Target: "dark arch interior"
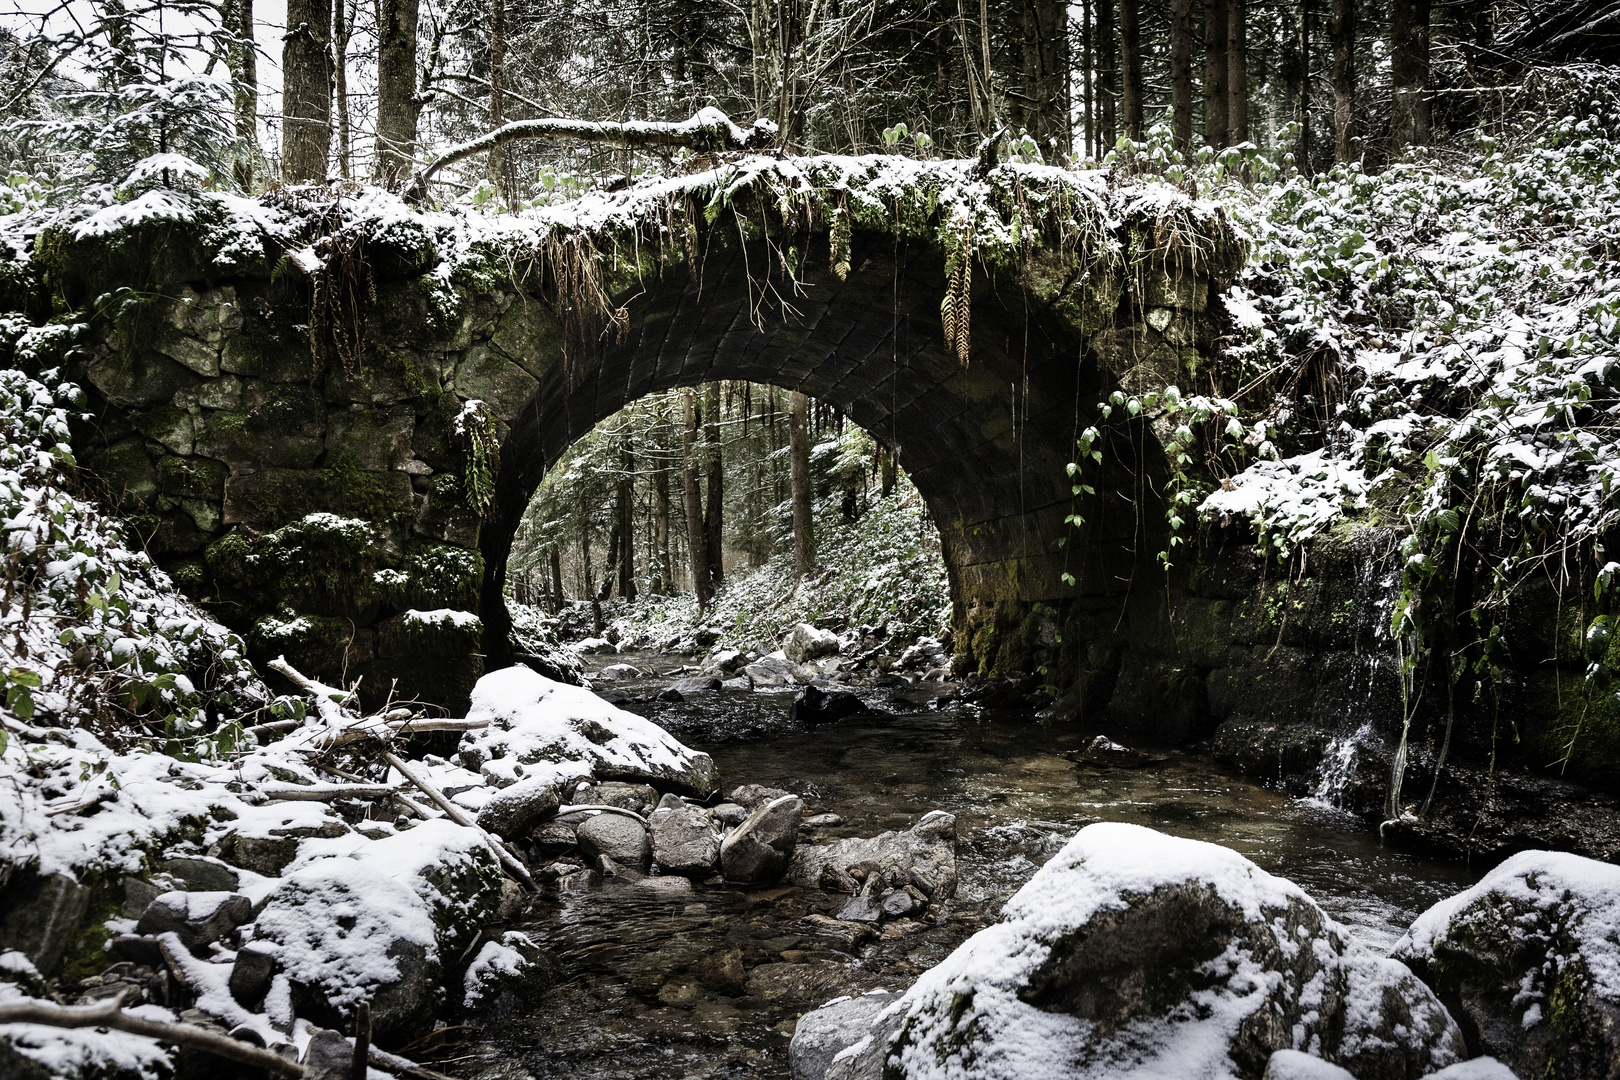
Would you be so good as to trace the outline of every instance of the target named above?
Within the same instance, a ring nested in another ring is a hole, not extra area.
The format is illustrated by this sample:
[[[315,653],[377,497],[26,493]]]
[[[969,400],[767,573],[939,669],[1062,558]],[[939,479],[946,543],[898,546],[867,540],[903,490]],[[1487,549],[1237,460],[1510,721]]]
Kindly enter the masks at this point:
[[[648,394],[718,380],[746,380],[804,392],[834,406],[890,449],[922,494],[938,524],[956,606],[995,599],[1056,600],[1063,573],[1079,579],[1081,592],[1116,593],[1129,583],[1137,523],[1135,511],[1092,526],[1083,549],[1064,544],[1072,498],[1067,470],[1080,409],[1106,393],[1106,378],[1062,319],[1034,302],[1022,288],[976,272],[972,292],[972,361],[966,368],[944,347],[939,310],[947,286],[943,257],[933,246],[858,236],[847,280],[841,281],[823,266],[810,272],[797,296],[764,295],[756,274],[774,256],[760,243],[711,249],[695,279],[684,266],[671,267],[626,302],[631,318],[627,335],[574,362],[572,378],[557,364],[515,419],[502,448],[493,508],[480,538],[487,571],[483,604],[489,666],[509,664],[504,588],[506,560],[524,510],[546,472],[577,439],[628,404]]]

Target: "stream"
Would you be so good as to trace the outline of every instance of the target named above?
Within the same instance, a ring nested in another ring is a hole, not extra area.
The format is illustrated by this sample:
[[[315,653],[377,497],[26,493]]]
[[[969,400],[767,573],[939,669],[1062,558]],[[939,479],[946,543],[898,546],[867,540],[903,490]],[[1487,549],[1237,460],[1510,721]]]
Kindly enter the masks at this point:
[[[1093,737],[1041,726],[1029,717],[937,701],[949,686],[919,686],[858,691],[875,712],[808,732],[788,722],[792,691],[715,692],[687,702],[638,701],[626,705],[717,760],[724,792],[746,782],[785,788],[805,797],[807,816],[832,811],[845,823],[814,830],[817,841],[909,828],[928,810],[944,809],[957,817],[959,887],[944,925],[888,924],[876,941],[852,943],[816,934],[799,921],[808,913],[834,914],[846,896],[794,887],[659,889],[614,880],[539,900],[519,928],[551,951],[561,967],[557,985],[479,1032],[445,1032],[417,1049],[451,1072],[484,1080],[565,1077],[593,1080],[669,1077],[784,1080],[790,1075],[786,1050],[798,1016],[833,997],[879,987],[899,991],[997,916],[1004,901],[1082,826],[1103,820],[1134,822],[1180,836],[1222,843],[1302,887],[1365,948],[1386,953],[1420,911],[1473,883],[1483,871],[1386,848],[1354,819],[1320,801],[1293,799],[1225,773],[1206,752],[1164,751],[1161,761],[1136,770],[1077,766],[1064,756]],[[596,685],[635,698],[651,698],[672,681],[667,677]],[[684,659],[656,653],[590,659],[669,671]]]

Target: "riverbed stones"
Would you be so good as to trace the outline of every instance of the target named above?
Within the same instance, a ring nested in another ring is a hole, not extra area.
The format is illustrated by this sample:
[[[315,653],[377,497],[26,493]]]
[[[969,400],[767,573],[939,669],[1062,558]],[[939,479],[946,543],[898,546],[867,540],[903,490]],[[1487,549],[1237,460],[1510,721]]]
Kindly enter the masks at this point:
[[[1144,1071],[1174,1070],[1177,1075],[1261,1076],[1273,1052],[1307,1044],[1363,1080],[1409,1080],[1459,1060],[1466,1054],[1461,1032],[1438,1000],[1397,962],[1353,954],[1344,933],[1296,885],[1268,874],[1231,850],[1117,822],[1085,828],[1006,904],[999,922],[977,934],[918,980],[894,1008],[902,1023],[866,1048],[861,1076],[902,1075],[971,1075],[977,1080],[1015,1080],[1060,1063],[1064,1076],[1111,1077],[1125,1058]]]
[[[781,789],[758,784],[746,784],[733,789],[728,798],[731,803],[744,807],[747,811],[751,812],[770,802],[794,795],[794,793]]]
[[[955,892],[957,878],[955,854],[956,836],[954,815],[941,811],[933,811],[923,816],[911,830],[886,832],[872,838],[845,838],[826,845],[801,845],[796,849],[787,880],[805,887],[850,892],[875,875],[902,885],[912,885],[934,902],[950,898]]]
[[[600,813],[581,823],[576,830],[576,838],[582,854],[593,860],[605,856],[620,865],[637,868],[645,868],[652,856],[652,847],[647,828],[633,818],[615,813]]]
[[[1620,1056],[1620,867],[1564,853],[1529,850],[1507,859],[1471,888],[1423,912],[1393,952],[1453,1007],[1473,1051],[1498,1058],[1520,1076],[1609,1079]]]
[[[252,916],[252,903],[246,896],[225,892],[189,892],[173,891],[157,896],[141,916],[135,928],[137,934],[154,936],[174,932],[186,948],[195,950],[227,937]]]
[[[703,808],[684,804],[677,806],[661,806],[651,814],[649,822],[653,859],[663,873],[707,878],[720,860],[721,834],[709,812]]]
[[[721,872],[728,881],[746,884],[762,884],[777,881],[785,873],[795,847],[805,803],[796,796],[783,795],[759,807],[723,841],[720,851]]]
[[[506,839],[517,839],[529,833],[533,828],[558,809],[560,802],[557,785],[551,777],[537,777],[520,781],[495,792],[478,812],[476,822],[482,828]]]
[[[16,870],[9,875],[10,881],[0,886],[0,951],[13,950],[20,952],[43,973],[51,976],[61,966],[67,949],[78,933],[91,899],[91,888],[64,874],[42,874],[29,870]]]

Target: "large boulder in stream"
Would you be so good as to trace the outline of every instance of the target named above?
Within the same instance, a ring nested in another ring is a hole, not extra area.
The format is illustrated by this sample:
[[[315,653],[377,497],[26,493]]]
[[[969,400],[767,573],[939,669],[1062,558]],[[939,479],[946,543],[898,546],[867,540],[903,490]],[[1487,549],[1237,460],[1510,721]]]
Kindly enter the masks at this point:
[[[761,884],[775,881],[782,877],[793,854],[804,807],[803,801],[796,796],[784,795],[756,809],[732,832],[726,836],[720,847],[721,872],[727,880],[738,883]]]
[[[1265,872],[1230,849],[1116,822],[1087,826],[1007,903],[999,922],[975,935],[878,1015],[843,1024],[842,1048],[821,1075],[796,1068],[795,1077],[1009,1080],[1056,1076],[1102,1080],[1131,1074],[1260,1080],[1274,1051],[1303,1048],[1363,1080],[1417,1080],[1464,1057],[1463,1034],[1437,998],[1403,964],[1351,951],[1345,932],[1294,884]],[[799,1023],[819,1030],[817,1055],[827,1054],[827,1026],[811,1014]]]
[[[1597,1078],[1612,1080],[1620,1071],[1620,867],[1565,853],[1528,851],[1505,860],[1470,889],[1437,904],[1420,916],[1394,950],[1453,1009],[1472,1052],[1493,1055],[1522,1077]]]
[[[459,755],[462,765],[505,786],[518,780],[567,782],[582,776],[644,782],[706,796],[717,788],[718,774],[710,755],[686,747],[654,723],[608,703],[586,689],[554,681],[525,667],[508,667],[481,677],[472,692],[467,720],[487,722],[487,728],[468,732],[461,741]]]
[[[396,1045],[426,1029],[446,995],[445,981],[482,927],[498,918],[503,878],[479,831],[434,819],[403,832],[301,864],[281,879],[251,927],[255,949],[269,954],[287,982],[295,1015],[326,1027],[348,1028],[360,1001],[370,1001],[374,1036],[385,1045]]]
[[[719,861],[722,836],[713,816],[703,807],[670,803],[659,807],[651,813],[649,824],[653,858],[663,873],[701,877],[711,876]]]

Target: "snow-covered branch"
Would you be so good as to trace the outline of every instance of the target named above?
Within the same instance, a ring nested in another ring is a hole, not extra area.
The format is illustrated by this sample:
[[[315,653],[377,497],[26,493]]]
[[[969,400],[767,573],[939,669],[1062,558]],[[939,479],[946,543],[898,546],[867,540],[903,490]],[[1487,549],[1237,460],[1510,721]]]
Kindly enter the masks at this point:
[[[422,169],[413,180],[408,197],[418,201],[425,198],[428,183],[438,171],[461,160],[484,153],[511,142],[539,139],[575,139],[580,141],[609,143],[631,148],[654,146],[686,147],[698,151],[757,151],[770,147],[774,142],[778,131],[774,122],[759,118],[748,129],[740,128],[716,107],[705,107],[683,122],[630,121],[626,122],[598,122],[565,118],[539,118],[512,122],[472,140],[450,148]]]

